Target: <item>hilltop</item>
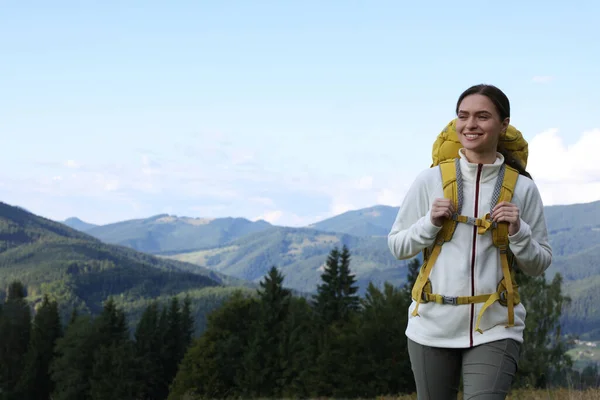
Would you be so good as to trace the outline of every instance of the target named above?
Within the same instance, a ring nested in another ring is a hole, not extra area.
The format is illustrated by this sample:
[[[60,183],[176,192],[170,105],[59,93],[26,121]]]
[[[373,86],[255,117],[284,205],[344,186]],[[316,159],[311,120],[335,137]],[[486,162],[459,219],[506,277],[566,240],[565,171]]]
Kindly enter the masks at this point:
[[[151,254],[167,254],[221,246],[245,235],[266,230],[273,226],[267,222],[261,220],[254,222],[244,218],[198,218],[182,217],[166,214],[160,214],[148,218],[128,220],[110,224],[90,227],[87,223],[80,224],[76,218],[71,218],[64,223],[76,229],[83,230],[90,235],[106,243],[121,245]]]

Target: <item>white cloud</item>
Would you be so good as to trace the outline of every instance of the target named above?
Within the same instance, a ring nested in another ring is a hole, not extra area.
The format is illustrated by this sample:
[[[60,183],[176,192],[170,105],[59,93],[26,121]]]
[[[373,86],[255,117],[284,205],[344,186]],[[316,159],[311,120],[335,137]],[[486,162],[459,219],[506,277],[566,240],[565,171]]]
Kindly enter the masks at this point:
[[[222,204],[215,204],[213,205],[208,205],[192,206],[188,208],[191,211],[200,217],[203,217],[209,215],[213,215],[222,213],[226,211],[227,207]]]
[[[254,161],[255,157],[254,151],[247,149],[240,149],[234,148],[227,153],[230,159],[229,161],[234,165],[238,165],[248,163]]]
[[[159,174],[161,172],[159,163],[152,159],[147,155],[143,155],[142,158],[142,168],[141,170],[143,175],[145,175],[150,176]]]
[[[571,145],[566,145],[558,134],[558,129],[553,128],[536,135],[529,143],[529,152],[528,169],[540,190],[545,205],[582,203],[600,200],[600,165],[597,161],[596,149],[600,149],[600,128],[584,132],[578,140]]]
[[[355,188],[361,190],[367,190],[372,188],[373,182],[373,177],[371,176],[364,176],[357,180],[355,184]]]
[[[276,210],[272,211],[268,211],[257,217],[253,219],[255,221],[260,220],[264,220],[268,222],[273,224],[280,220],[284,213],[280,210]]]
[[[331,208],[331,212],[332,216],[344,213],[348,211],[354,210],[358,208],[360,208],[353,204],[347,203],[339,203],[334,201],[332,204]]]
[[[119,165],[114,163],[96,164],[86,158],[83,166],[74,160],[53,162],[53,168],[41,168],[26,179],[0,180],[7,185],[6,191],[17,192],[22,199],[30,199],[33,192],[57,209],[64,200],[87,198],[68,212],[81,215],[92,215],[95,220],[103,219],[116,220],[122,215],[133,217],[154,215],[172,206],[173,213],[184,216],[219,217],[231,216],[262,219],[278,225],[293,226],[304,226],[345,212],[379,204],[393,206],[399,206],[418,172],[428,166],[428,162],[385,169],[368,162],[373,157],[381,162],[376,154],[361,162],[361,167],[345,169],[338,166],[331,170],[325,165],[290,164],[292,169],[280,167],[263,158],[265,154],[234,146],[219,136],[209,141],[209,150],[202,147],[200,142],[191,142],[189,157],[181,157],[181,153],[169,158],[146,152]],[[596,163],[594,149],[600,148],[600,129],[586,132],[572,145],[564,144],[555,128],[542,133],[530,139],[530,155],[528,167],[540,189],[545,205],[592,201],[600,198],[600,163]],[[111,202],[113,210],[91,210],[88,201],[97,201],[99,205]],[[73,169],[61,170],[65,166]]]
[[[291,212],[285,212],[281,210],[271,210],[273,211],[268,211],[252,219],[253,221],[264,220],[272,224],[281,226],[300,227],[305,227],[311,224],[322,220],[328,217],[323,215],[301,216]]]
[[[104,184],[104,190],[109,191],[115,191],[119,189],[119,182],[115,180],[111,181],[110,181]]]
[[[64,165],[69,168],[79,168],[81,165],[75,161],[73,160],[69,160],[65,162]]]
[[[254,196],[254,197],[249,198],[249,201],[257,203],[266,206],[270,206],[268,207],[274,206],[274,201],[270,198],[258,196]]]
[[[400,193],[391,189],[386,188],[379,191],[377,195],[377,204],[383,205],[394,206],[398,206],[399,204]]]
[[[547,76],[534,76],[532,79],[533,82],[538,83],[548,83],[554,80],[554,78],[555,77],[546,75]]]

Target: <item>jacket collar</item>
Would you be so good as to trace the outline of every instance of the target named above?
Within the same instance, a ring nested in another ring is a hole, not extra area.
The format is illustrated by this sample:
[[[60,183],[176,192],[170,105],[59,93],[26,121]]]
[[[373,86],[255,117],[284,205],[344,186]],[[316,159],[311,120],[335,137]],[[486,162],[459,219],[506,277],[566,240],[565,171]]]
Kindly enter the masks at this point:
[[[496,161],[492,164],[482,164],[480,180],[481,183],[496,179],[501,167],[505,160],[501,153],[496,153]],[[474,182],[477,178],[478,164],[469,162],[464,154],[464,148],[459,149],[460,165],[463,179],[470,182]]]

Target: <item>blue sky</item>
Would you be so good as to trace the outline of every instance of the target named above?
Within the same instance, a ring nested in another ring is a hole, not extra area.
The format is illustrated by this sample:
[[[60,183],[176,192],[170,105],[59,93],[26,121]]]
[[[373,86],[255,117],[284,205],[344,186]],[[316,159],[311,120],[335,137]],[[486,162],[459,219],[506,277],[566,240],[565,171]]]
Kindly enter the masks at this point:
[[[0,200],[59,221],[73,215],[97,224],[167,213],[183,216],[264,218],[279,225],[304,225],[344,211],[378,204],[399,205],[416,174],[430,165],[431,145],[439,132],[452,117],[456,99],[467,86],[483,82],[498,85],[511,99],[512,121],[530,143],[529,169],[539,185],[545,204],[567,204],[600,200],[600,165],[595,158],[600,146],[600,97],[598,16],[600,3],[589,1],[570,6],[566,2],[468,1],[458,2],[336,1],[179,1],[78,2],[6,1],[0,4],[0,131],[3,150],[0,162]]]

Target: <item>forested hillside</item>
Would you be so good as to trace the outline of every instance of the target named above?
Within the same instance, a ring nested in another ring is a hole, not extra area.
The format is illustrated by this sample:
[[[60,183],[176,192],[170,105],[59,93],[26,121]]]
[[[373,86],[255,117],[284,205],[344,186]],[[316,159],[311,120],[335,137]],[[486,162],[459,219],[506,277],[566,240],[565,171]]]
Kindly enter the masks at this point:
[[[286,284],[295,289],[307,292],[314,292],[324,266],[327,254],[333,246],[347,245],[354,250],[354,269],[359,283],[360,293],[364,293],[370,281],[379,286],[386,280],[400,285],[406,278],[406,262],[395,260],[391,255],[387,246],[387,239],[379,237],[361,237],[340,233],[321,232],[315,229],[278,227],[261,232],[248,235],[222,247],[179,254],[164,257],[192,263],[243,279],[257,282],[267,271],[271,265],[278,265],[286,278]]]
[[[199,329],[204,325],[204,313],[215,308],[230,292],[229,286],[248,286],[248,283],[195,265],[157,258],[125,247],[104,244],[100,240],[56,222],[35,215],[18,208],[0,202],[0,298],[5,297],[8,284],[16,279],[27,287],[27,299],[35,305],[47,294],[58,301],[62,318],[66,319],[74,308],[83,313],[99,313],[108,297],[114,297],[116,302],[124,307],[132,321],[137,320],[142,309],[150,299],[182,295],[187,292],[191,293]]]

